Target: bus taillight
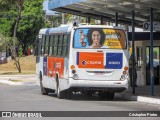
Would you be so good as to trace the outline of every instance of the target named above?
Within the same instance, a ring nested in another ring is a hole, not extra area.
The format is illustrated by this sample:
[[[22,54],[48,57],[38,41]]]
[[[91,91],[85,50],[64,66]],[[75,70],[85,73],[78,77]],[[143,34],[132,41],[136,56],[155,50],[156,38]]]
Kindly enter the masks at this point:
[[[125,65],[124,70],[127,71],[128,69],[127,65],[126,67]]]
[[[75,74],[76,72],[76,70],[72,70],[72,74]]]
[[[73,70],[76,68],[74,67],[76,66],[72,65],[69,67]]]

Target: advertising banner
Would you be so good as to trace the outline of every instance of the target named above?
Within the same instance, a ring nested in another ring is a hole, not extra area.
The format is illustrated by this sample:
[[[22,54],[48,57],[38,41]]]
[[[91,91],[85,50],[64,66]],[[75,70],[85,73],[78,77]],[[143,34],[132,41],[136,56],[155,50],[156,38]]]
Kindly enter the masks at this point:
[[[126,47],[126,36],[123,30],[117,29],[109,29],[93,28],[80,28],[75,31],[74,38],[74,48],[109,48],[118,49],[122,49]]]

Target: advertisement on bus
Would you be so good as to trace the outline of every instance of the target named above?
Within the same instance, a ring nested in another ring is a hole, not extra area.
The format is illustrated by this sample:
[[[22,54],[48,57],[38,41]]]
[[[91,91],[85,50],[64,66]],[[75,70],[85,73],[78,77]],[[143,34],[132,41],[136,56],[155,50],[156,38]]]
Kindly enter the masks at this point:
[[[124,31],[123,30],[115,29],[108,29],[92,28],[80,28],[75,31],[74,38],[74,48],[104,48],[121,49],[125,49],[126,47],[126,36]]]

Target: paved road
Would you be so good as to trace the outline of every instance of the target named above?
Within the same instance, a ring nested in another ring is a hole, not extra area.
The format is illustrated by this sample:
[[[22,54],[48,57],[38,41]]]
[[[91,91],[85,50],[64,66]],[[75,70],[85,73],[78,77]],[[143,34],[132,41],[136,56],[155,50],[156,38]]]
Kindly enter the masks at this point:
[[[61,99],[57,99],[56,95],[55,94],[51,94],[47,96],[44,96],[40,94],[40,88],[35,83],[35,75],[29,75],[31,76],[25,75],[13,75],[9,76],[3,75],[5,76],[0,76],[0,80],[2,83],[0,83],[0,111],[160,111],[160,106],[152,104],[143,103],[135,101],[126,101],[115,98],[114,101],[100,101],[98,97],[96,96],[87,96],[79,94],[74,95],[72,100]],[[99,120],[104,119],[102,120],[111,119],[109,118],[94,118],[88,117],[84,119],[91,120]],[[71,120],[69,119],[76,120],[81,120],[81,118],[77,118],[73,117],[71,118],[65,118],[65,120]],[[10,81],[9,80],[9,79],[14,80],[19,80],[22,82],[18,83]],[[11,120],[17,120],[22,118],[11,118]],[[147,118],[147,120],[151,119],[155,120],[159,118]],[[57,118],[55,116],[53,120],[58,120],[61,118]],[[128,118],[125,118],[121,117],[117,119],[124,119],[128,120]],[[129,118],[133,120],[135,120],[138,118]],[[53,119],[53,118],[44,118],[47,119]],[[1,117],[0,120],[4,120]],[[113,120],[118,118],[112,118]],[[142,119],[146,120],[146,117]],[[2,84],[4,83],[8,83],[7,84]],[[9,83],[11,85],[7,85]],[[33,118],[34,120],[37,118]],[[39,118],[36,119],[39,120]]]
[[[0,84],[0,111],[160,111],[160,106],[144,103],[133,101],[126,101],[120,100],[115,98],[114,101],[100,101],[98,97],[96,96],[87,96],[79,94],[74,95],[72,100],[61,99],[57,99],[56,95],[55,94],[51,94],[47,96],[44,96],[40,94],[40,90],[39,86],[34,85],[36,84],[31,83],[30,85],[12,85]],[[149,119],[153,119],[151,118],[146,118]],[[156,119],[158,118],[154,118],[154,120]]]

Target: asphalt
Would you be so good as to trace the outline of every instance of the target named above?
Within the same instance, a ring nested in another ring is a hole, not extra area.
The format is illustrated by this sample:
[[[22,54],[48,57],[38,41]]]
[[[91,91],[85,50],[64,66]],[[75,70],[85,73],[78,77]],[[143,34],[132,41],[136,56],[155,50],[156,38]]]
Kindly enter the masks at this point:
[[[119,99],[133,101],[144,102],[150,104],[156,104],[160,105],[160,85],[156,86],[154,86],[154,96],[151,96],[151,93],[150,86],[139,86],[135,88],[135,94],[133,94],[133,88],[131,87],[129,87],[129,89],[121,93],[117,93],[116,92],[115,97]],[[0,75],[0,83],[2,83],[12,85],[32,85],[37,83],[35,81],[36,77],[35,75]]]

